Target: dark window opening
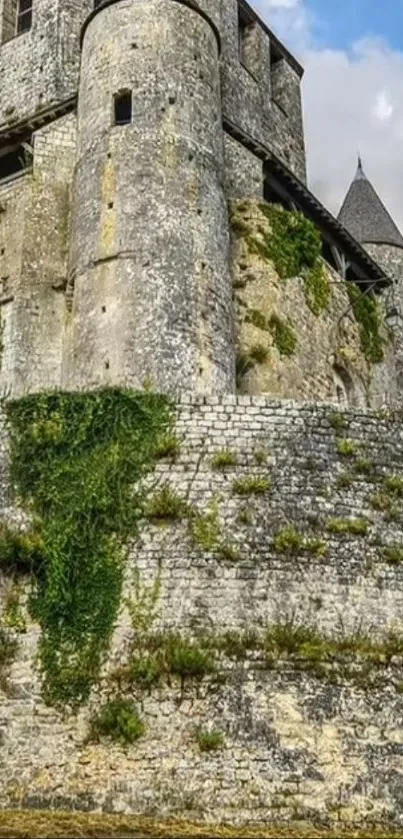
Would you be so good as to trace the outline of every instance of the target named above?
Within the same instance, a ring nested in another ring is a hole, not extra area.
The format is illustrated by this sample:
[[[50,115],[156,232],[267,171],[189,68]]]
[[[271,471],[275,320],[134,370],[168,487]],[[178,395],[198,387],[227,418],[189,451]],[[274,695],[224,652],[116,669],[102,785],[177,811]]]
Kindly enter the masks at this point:
[[[331,247],[327,241],[322,238],[322,254],[323,258],[327,263],[329,265],[339,274],[339,269]]]
[[[23,144],[12,147],[8,147],[5,149],[0,149],[0,182],[4,180],[20,174],[31,167],[32,158]]]
[[[279,63],[283,60],[283,56],[276,45],[271,41],[270,44],[270,65],[272,72]]]
[[[32,24],[32,14],[33,0],[19,0],[18,6],[17,19],[17,26],[16,28],[17,34],[21,34],[27,31],[31,28]]]
[[[274,204],[281,205],[285,210],[289,211],[294,209],[292,201],[284,196],[280,195],[278,191],[275,187],[269,180],[265,179],[263,193],[264,201],[269,204]]]
[[[114,121],[116,125],[123,125],[131,123],[132,119],[132,95],[131,91],[124,91],[114,96]]]

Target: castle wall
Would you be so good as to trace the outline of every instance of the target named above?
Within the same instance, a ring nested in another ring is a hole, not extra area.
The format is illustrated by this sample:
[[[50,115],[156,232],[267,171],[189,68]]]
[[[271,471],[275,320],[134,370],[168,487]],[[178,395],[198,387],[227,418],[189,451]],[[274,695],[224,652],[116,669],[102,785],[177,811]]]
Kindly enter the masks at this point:
[[[0,88],[1,92],[0,113],[0,130],[22,120],[48,106],[62,101],[75,94],[77,89],[80,54],[79,37],[81,26],[93,5],[91,0],[35,0],[31,30],[0,44]],[[2,20],[2,9],[0,5],[0,20]],[[9,0],[2,0],[3,4]]]
[[[255,23],[247,36],[249,41],[243,62],[240,61],[238,6],[237,0],[222,0],[221,11],[221,30],[222,45],[221,68],[222,100],[223,115],[255,139],[270,147],[302,181],[306,182],[306,168],[303,120],[301,98],[301,80],[297,71],[283,57],[271,67],[271,53],[270,36],[259,23]]]
[[[15,395],[60,386],[61,377],[62,345],[65,311],[65,290],[67,279],[67,259],[70,201],[70,189],[75,157],[75,116],[68,115],[37,131],[33,139],[33,171],[0,186],[0,202],[3,208],[0,218],[0,233],[5,251],[0,257],[0,278],[2,282],[1,314],[4,321],[3,344],[3,356],[0,377],[0,388]]]
[[[156,388],[173,391],[185,388],[206,392],[232,391],[235,369],[232,334],[232,305],[228,261],[229,239],[227,209],[222,185],[223,159],[217,35],[209,21],[188,6],[167,0],[140,2],[129,0],[101,9],[88,25],[84,40],[79,102],[78,157],[76,170],[70,270],[74,287],[73,320],[65,362],[65,384],[76,387],[112,382],[140,386],[150,379]],[[133,116],[131,124],[113,126],[113,96],[124,88],[133,91]]]
[[[224,132],[224,155],[225,167],[224,178],[225,192],[228,199],[252,199],[263,200],[263,166],[262,161],[238,141],[234,139],[228,134]]]
[[[150,592],[160,574],[160,589],[152,631],[175,627],[183,633],[208,632],[214,637],[228,630],[264,633],[267,625],[288,625],[289,634],[301,627],[316,627],[317,633],[345,640],[345,652],[340,659],[326,656],[320,667],[307,648],[298,658],[286,654],[272,661],[263,651],[219,656],[217,674],[197,682],[176,680],[147,690],[134,687],[131,693],[148,730],[136,744],[123,748],[114,742],[85,743],[89,718],[101,699],[98,690],[78,718],[43,705],[35,662],[38,628],[29,621],[26,634],[15,633],[20,645],[8,679],[8,693],[0,693],[0,714],[2,743],[1,806],[91,809],[181,815],[187,818],[273,824],[303,819],[313,824],[401,823],[402,669],[401,656],[365,658],[349,652],[352,636],[382,640],[389,631],[402,632],[403,566],[385,562],[385,547],[402,546],[403,533],[400,503],[394,513],[376,510],[372,501],[375,493],[387,493],[387,480],[393,475],[402,478],[403,455],[400,418],[367,411],[335,413],[331,405],[302,405],[256,397],[183,397],[178,409],[179,454],[174,462],[161,462],[156,471],[157,486],[168,485],[204,516],[216,502],[220,529],[216,545],[207,551],[193,538],[186,520],[162,524],[145,523],[127,568],[125,596],[136,598]],[[126,657],[133,631],[124,607],[116,633],[109,671]],[[218,751],[201,753],[194,738],[197,727],[220,729],[226,744]],[[303,536],[305,546],[290,553],[280,551],[276,538],[291,525]],[[263,494],[237,494],[233,482],[244,478],[270,481]],[[366,522],[366,534],[333,533],[329,520]],[[237,461],[223,469],[214,468],[214,457],[225,449],[237,455]],[[340,444],[347,439],[353,447],[350,457],[341,453]],[[322,543],[322,554],[308,547],[313,541]],[[3,579],[2,604],[11,582]],[[4,500],[7,492],[3,476],[1,489]],[[352,483],[339,480],[348,473]]]
[[[390,343],[385,346],[383,363],[368,364],[362,344],[360,326],[354,316],[345,284],[339,275],[328,263],[324,263],[324,285],[328,295],[327,304],[322,311],[314,312],[309,305],[309,289],[307,295],[307,281],[302,276],[285,279],[281,278],[273,262],[251,246],[251,240],[256,236],[266,235],[270,241],[270,224],[261,211],[256,201],[232,203],[233,228],[233,280],[237,311],[238,335],[238,387],[241,393],[275,395],[281,397],[311,400],[319,399],[361,406],[370,405],[377,407],[387,402],[391,404],[397,399],[394,360],[394,345]],[[271,326],[274,317],[281,328],[291,330],[294,346],[290,346]],[[252,363],[255,347],[261,348],[261,361]],[[240,218],[242,227],[236,226]],[[387,339],[387,328],[383,335]]]

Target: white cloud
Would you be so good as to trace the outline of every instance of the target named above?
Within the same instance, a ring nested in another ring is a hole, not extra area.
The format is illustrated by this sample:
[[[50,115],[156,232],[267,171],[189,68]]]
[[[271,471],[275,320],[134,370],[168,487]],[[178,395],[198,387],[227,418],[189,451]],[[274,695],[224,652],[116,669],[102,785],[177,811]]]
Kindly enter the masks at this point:
[[[382,90],[376,95],[375,100],[372,111],[374,117],[382,122],[389,120],[392,116],[394,111],[394,107],[390,100],[390,96],[388,90]]]
[[[300,0],[265,0],[265,4],[268,10],[275,9],[281,9],[279,8],[286,9],[294,8],[300,4]]]
[[[305,68],[303,90],[309,181],[310,187],[333,213],[337,213],[356,168],[358,151],[361,155],[365,171],[398,224],[403,228],[403,52],[394,49],[385,41],[379,38],[362,38],[345,50],[323,48],[315,43],[314,33],[324,22],[312,20],[304,0],[287,0],[279,8],[280,0],[262,0],[255,0],[255,6],[287,46],[293,50]]]

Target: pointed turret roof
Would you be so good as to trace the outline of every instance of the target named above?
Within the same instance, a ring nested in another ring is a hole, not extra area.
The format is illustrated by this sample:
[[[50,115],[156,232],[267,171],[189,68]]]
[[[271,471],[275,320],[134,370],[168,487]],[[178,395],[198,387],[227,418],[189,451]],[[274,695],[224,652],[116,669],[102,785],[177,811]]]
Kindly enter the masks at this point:
[[[368,243],[388,244],[403,248],[403,237],[371,183],[367,178],[363,170],[361,158],[358,156],[358,166],[357,171],[348,191],[338,216],[338,220],[353,236],[360,243]]]

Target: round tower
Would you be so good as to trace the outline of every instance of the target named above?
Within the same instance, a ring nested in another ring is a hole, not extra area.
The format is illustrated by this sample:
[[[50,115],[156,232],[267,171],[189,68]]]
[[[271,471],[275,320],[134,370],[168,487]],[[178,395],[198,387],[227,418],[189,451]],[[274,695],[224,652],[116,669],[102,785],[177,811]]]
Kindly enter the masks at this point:
[[[394,335],[394,351],[388,365],[389,371],[381,368],[379,390],[383,391],[383,399],[389,402],[400,401],[403,395],[403,237],[388,211],[373,186],[364,173],[361,160],[359,157],[357,171],[345,198],[338,217],[340,221],[366,250],[392,280],[392,284],[382,295],[384,301],[388,323]]]
[[[226,203],[222,187],[223,149],[219,71],[219,35],[213,22],[194,0],[105,0],[97,5],[84,26],[78,109],[78,155],[75,175],[69,281],[72,292],[72,310],[68,320],[63,372],[64,386],[74,388],[121,384],[138,388],[148,384],[160,391],[230,392],[236,389],[231,285],[229,271],[229,229]]]

